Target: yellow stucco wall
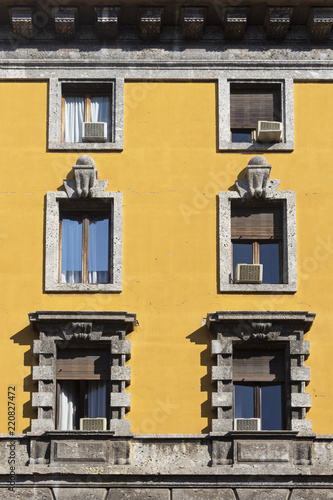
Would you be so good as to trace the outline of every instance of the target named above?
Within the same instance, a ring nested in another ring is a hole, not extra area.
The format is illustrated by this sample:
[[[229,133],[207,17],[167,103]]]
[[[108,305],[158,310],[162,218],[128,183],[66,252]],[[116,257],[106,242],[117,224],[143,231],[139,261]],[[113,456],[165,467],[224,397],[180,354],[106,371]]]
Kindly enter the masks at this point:
[[[216,88],[214,83],[125,83],[125,104],[124,149],[122,153],[93,153],[101,179],[109,179],[108,189],[124,192],[123,292],[119,294],[43,294],[44,197],[46,192],[58,190],[80,153],[47,153],[46,143],[47,111],[47,83],[35,82],[8,83],[0,82],[0,136],[1,170],[0,209],[1,277],[0,300],[1,307],[0,364],[0,432],[7,433],[7,387],[13,385],[17,388],[17,432],[27,431],[34,412],[30,405],[31,365],[35,363],[31,350],[34,335],[28,324],[28,312],[39,310],[123,310],[136,313],[140,325],[130,336],[132,344],[131,422],[135,433],[199,433],[208,431],[212,416],[208,400],[212,387],[210,381],[209,335],[201,326],[201,319],[215,310],[307,310],[318,315],[307,337],[311,342],[311,355],[307,363],[312,369],[312,379],[307,391],[311,393],[313,406],[309,414],[316,433],[333,433],[329,409],[333,409],[332,317],[330,288],[333,272],[332,244],[333,210],[332,135],[333,88],[331,84],[295,84],[295,151],[291,153],[265,154],[267,160],[273,165],[271,177],[281,179],[279,189],[296,191],[299,292],[291,295],[230,295],[217,293],[217,248],[216,197],[218,191],[230,188],[253,154],[228,154],[216,152]]]

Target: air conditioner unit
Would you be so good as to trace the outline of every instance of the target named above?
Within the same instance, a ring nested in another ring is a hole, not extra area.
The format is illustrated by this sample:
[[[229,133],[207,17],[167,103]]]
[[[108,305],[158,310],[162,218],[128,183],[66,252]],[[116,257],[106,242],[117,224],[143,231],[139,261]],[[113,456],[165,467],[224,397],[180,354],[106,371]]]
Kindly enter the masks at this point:
[[[107,122],[84,122],[82,125],[82,138],[83,142],[107,142]]]
[[[267,121],[258,121],[257,130],[257,134],[256,139],[260,142],[282,142],[283,125],[281,122]]]
[[[243,264],[241,263],[236,265],[236,278],[235,283],[254,284],[258,284],[262,283],[263,271],[263,264]]]
[[[261,419],[259,418],[235,418],[234,421],[234,430],[245,431],[257,431],[261,430]]]
[[[80,430],[91,431],[95,431],[106,430],[107,428],[107,419],[105,418],[80,418]]]

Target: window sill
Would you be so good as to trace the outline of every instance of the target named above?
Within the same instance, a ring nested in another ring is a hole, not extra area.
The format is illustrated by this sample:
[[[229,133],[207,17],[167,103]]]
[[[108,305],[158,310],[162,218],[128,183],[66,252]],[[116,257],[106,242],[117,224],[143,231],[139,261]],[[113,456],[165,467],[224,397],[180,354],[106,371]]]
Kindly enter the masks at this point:
[[[59,283],[57,284],[46,284],[45,288],[45,292],[65,292],[69,293],[78,292],[98,293],[105,292],[122,292],[122,286],[116,283],[98,284],[74,283]]]
[[[297,292],[297,283],[283,284],[236,284],[232,283],[230,284],[220,284],[220,291],[228,293],[293,293]]]
[[[246,150],[253,151],[259,151],[257,152],[264,151],[294,151],[294,142],[290,141],[278,143],[261,143],[257,142],[251,143],[239,143],[228,141],[224,141],[222,140],[219,145],[219,149],[225,151],[242,151]]]
[[[91,143],[72,143],[56,142],[50,141],[49,146],[49,150],[55,150],[68,151],[72,150],[79,151],[77,150],[90,151],[100,150],[107,151],[116,150],[123,151],[123,142],[119,140],[115,142]]]

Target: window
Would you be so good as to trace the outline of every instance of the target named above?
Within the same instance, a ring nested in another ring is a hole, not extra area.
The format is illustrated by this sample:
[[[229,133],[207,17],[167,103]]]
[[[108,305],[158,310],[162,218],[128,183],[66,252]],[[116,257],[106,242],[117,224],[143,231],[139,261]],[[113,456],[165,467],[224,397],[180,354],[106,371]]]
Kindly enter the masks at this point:
[[[281,122],[282,113],[281,112],[281,85],[277,84],[259,84],[253,83],[249,84],[239,83],[230,83],[230,129],[232,142],[240,143],[249,142],[255,142],[257,125],[259,120]]]
[[[220,257],[219,261],[220,291],[235,293],[243,292],[278,293],[288,293],[297,291],[296,217],[295,196],[294,191],[277,191],[280,180],[268,178],[271,167],[263,156],[255,156],[249,160],[246,170],[246,177],[236,181],[237,192],[232,190],[219,193],[219,239]],[[236,268],[238,264],[247,265]]]
[[[98,180],[94,161],[91,157],[84,155],[78,159],[78,163],[73,167],[74,173],[74,179],[64,181],[65,191],[48,192],[46,199],[46,234],[45,257],[45,290],[55,292],[120,292],[122,287],[122,193],[105,191],[107,181]]]
[[[110,359],[108,352],[101,350],[96,350],[88,349],[77,349],[59,350],[57,356],[57,428],[60,430],[76,430],[80,429],[80,418],[108,418],[109,397]]]
[[[78,215],[70,212],[61,212],[60,221],[60,241],[61,241],[60,278],[61,283],[88,283],[92,284],[101,283],[108,283],[110,278],[109,273],[109,263],[110,221],[109,214],[95,214],[87,213]]]
[[[285,394],[285,363],[283,351],[277,351],[253,349],[242,350],[235,349],[233,355],[234,408],[234,418],[250,419],[255,418],[260,419],[260,426],[261,430],[280,430],[285,428],[286,415]]]
[[[124,78],[87,80],[82,74],[77,80],[51,78],[49,83],[48,144],[49,150],[123,150],[124,84]]]
[[[79,143],[83,141],[82,128],[84,122],[105,123],[107,132],[105,139],[102,137],[91,142],[112,142],[111,131],[111,119],[112,85],[107,86],[98,84],[90,85],[90,92],[88,85],[76,84],[74,90],[73,85],[63,85],[62,108],[62,141],[68,143]]]
[[[282,243],[283,235],[283,214],[282,205],[278,203],[263,204],[262,206],[257,207],[252,204],[248,204],[244,206],[237,205],[237,202],[233,202],[231,207],[231,231],[232,247],[233,279],[235,282],[236,270],[237,264],[263,264],[263,278],[262,283],[270,283],[275,284],[282,283],[283,255],[283,247]]]
[[[240,151],[248,150],[259,151],[292,151],[294,147],[294,125],[293,80],[289,79],[271,80],[273,79],[230,80],[223,78],[218,79],[219,146],[219,150]],[[270,134],[268,131],[262,133],[261,141],[257,140],[257,129],[258,121],[280,122],[283,126],[274,125],[272,130],[278,130]],[[248,70],[238,71],[238,76],[248,78]],[[282,141],[281,135],[282,128]]]

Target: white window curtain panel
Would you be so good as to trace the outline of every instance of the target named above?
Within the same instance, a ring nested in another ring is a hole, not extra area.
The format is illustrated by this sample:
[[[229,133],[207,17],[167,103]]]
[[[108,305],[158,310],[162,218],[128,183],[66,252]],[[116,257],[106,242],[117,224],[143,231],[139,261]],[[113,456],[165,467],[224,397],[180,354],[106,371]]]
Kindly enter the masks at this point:
[[[88,403],[87,414],[88,418],[106,418],[106,397],[107,381],[88,381]]]
[[[80,283],[82,280],[82,221],[68,218],[62,218],[62,255],[61,278],[61,283]]]
[[[106,96],[96,96],[91,98],[91,122],[107,122],[107,141],[110,142],[110,97]]]
[[[59,406],[59,430],[74,430],[75,426],[75,413],[76,409],[75,398],[75,381],[63,381],[60,383]]]
[[[109,251],[109,246],[108,242],[109,238],[109,219],[103,219],[101,220],[91,220],[89,224],[89,252],[88,275],[88,283],[108,283],[108,275],[109,259],[108,255]]]
[[[85,101],[84,97],[74,96],[69,96],[65,98],[65,125],[64,142],[82,142],[82,125],[84,121],[84,111]]]

